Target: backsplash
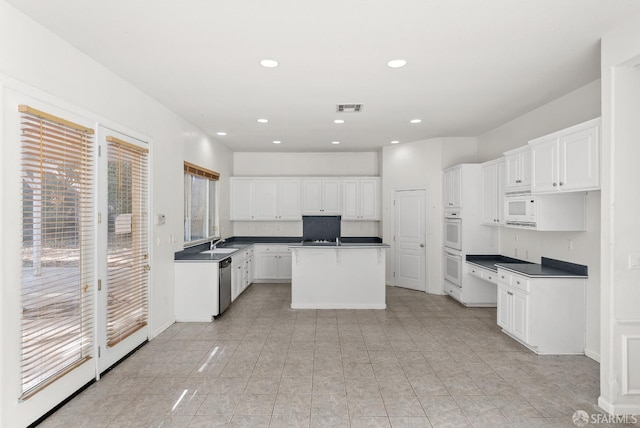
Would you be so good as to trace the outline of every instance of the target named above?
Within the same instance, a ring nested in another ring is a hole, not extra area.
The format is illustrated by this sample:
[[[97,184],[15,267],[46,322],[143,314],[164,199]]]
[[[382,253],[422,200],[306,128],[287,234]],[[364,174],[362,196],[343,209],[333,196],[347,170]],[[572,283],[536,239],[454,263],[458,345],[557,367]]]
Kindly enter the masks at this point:
[[[244,222],[236,221],[231,223],[233,224],[232,232],[224,234],[227,236],[303,236],[303,225],[301,221],[287,222]],[[367,237],[376,236],[381,237],[380,225],[378,221],[341,221],[341,235],[347,237]]]

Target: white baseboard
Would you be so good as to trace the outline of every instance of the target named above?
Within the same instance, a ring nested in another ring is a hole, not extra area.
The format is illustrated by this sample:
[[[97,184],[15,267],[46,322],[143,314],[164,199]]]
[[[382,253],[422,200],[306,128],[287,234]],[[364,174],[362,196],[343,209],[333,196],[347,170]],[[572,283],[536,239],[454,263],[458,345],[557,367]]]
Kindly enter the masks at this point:
[[[599,363],[600,363],[600,354],[597,352],[596,351],[585,348],[584,352],[585,356],[586,356]]]
[[[635,418],[640,421],[640,402],[632,404],[618,404],[620,405],[613,404],[606,400],[602,397],[598,397],[598,406],[606,412],[611,415],[636,415]]]
[[[166,322],[160,326],[160,327],[149,332],[150,336],[149,338],[150,340],[154,338],[175,323],[175,319],[173,319]]]

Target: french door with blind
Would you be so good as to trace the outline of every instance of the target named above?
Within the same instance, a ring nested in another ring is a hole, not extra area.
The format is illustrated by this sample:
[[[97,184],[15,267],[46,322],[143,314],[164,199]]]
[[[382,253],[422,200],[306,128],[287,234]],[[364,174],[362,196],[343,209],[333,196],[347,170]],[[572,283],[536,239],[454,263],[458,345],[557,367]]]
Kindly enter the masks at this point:
[[[101,147],[98,162],[99,203],[98,260],[98,320],[97,324],[98,370],[101,373],[134,349],[148,338],[148,278],[150,269],[148,247],[148,149],[145,143],[128,136],[104,127],[98,127],[98,141]]]

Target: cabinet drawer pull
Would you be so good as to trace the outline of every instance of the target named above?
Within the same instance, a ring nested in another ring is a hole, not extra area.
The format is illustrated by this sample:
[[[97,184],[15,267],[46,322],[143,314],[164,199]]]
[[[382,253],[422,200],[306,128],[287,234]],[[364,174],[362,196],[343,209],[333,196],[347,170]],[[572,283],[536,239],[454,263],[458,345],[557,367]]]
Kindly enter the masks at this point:
[[[520,285],[520,281],[519,280],[515,282],[518,283],[516,284]]]

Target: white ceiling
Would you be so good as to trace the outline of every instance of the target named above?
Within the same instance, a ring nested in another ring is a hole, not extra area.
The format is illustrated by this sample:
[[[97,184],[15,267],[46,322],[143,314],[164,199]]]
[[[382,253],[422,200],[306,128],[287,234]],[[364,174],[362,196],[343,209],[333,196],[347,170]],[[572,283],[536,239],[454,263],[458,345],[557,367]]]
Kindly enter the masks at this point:
[[[184,0],[117,0],[101,1],[71,0],[7,0],[11,4],[145,92],[236,151],[350,151],[375,150],[395,139],[404,142],[444,136],[477,136],[600,77],[599,39],[628,15],[640,12],[640,0]],[[364,103],[362,113],[335,113],[337,103]],[[281,66],[269,70],[258,64],[264,58],[277,59]],[[390,69],[386,61],[399,58],[409,61],[404,68]],[[421,124],[408,124],[413,117],[423,119]],[[256,123],[257,118],[269,118],[269,124]],[[229,135],[216,137],[218,130]],[[344,124],[332,123],[342,117]]]

